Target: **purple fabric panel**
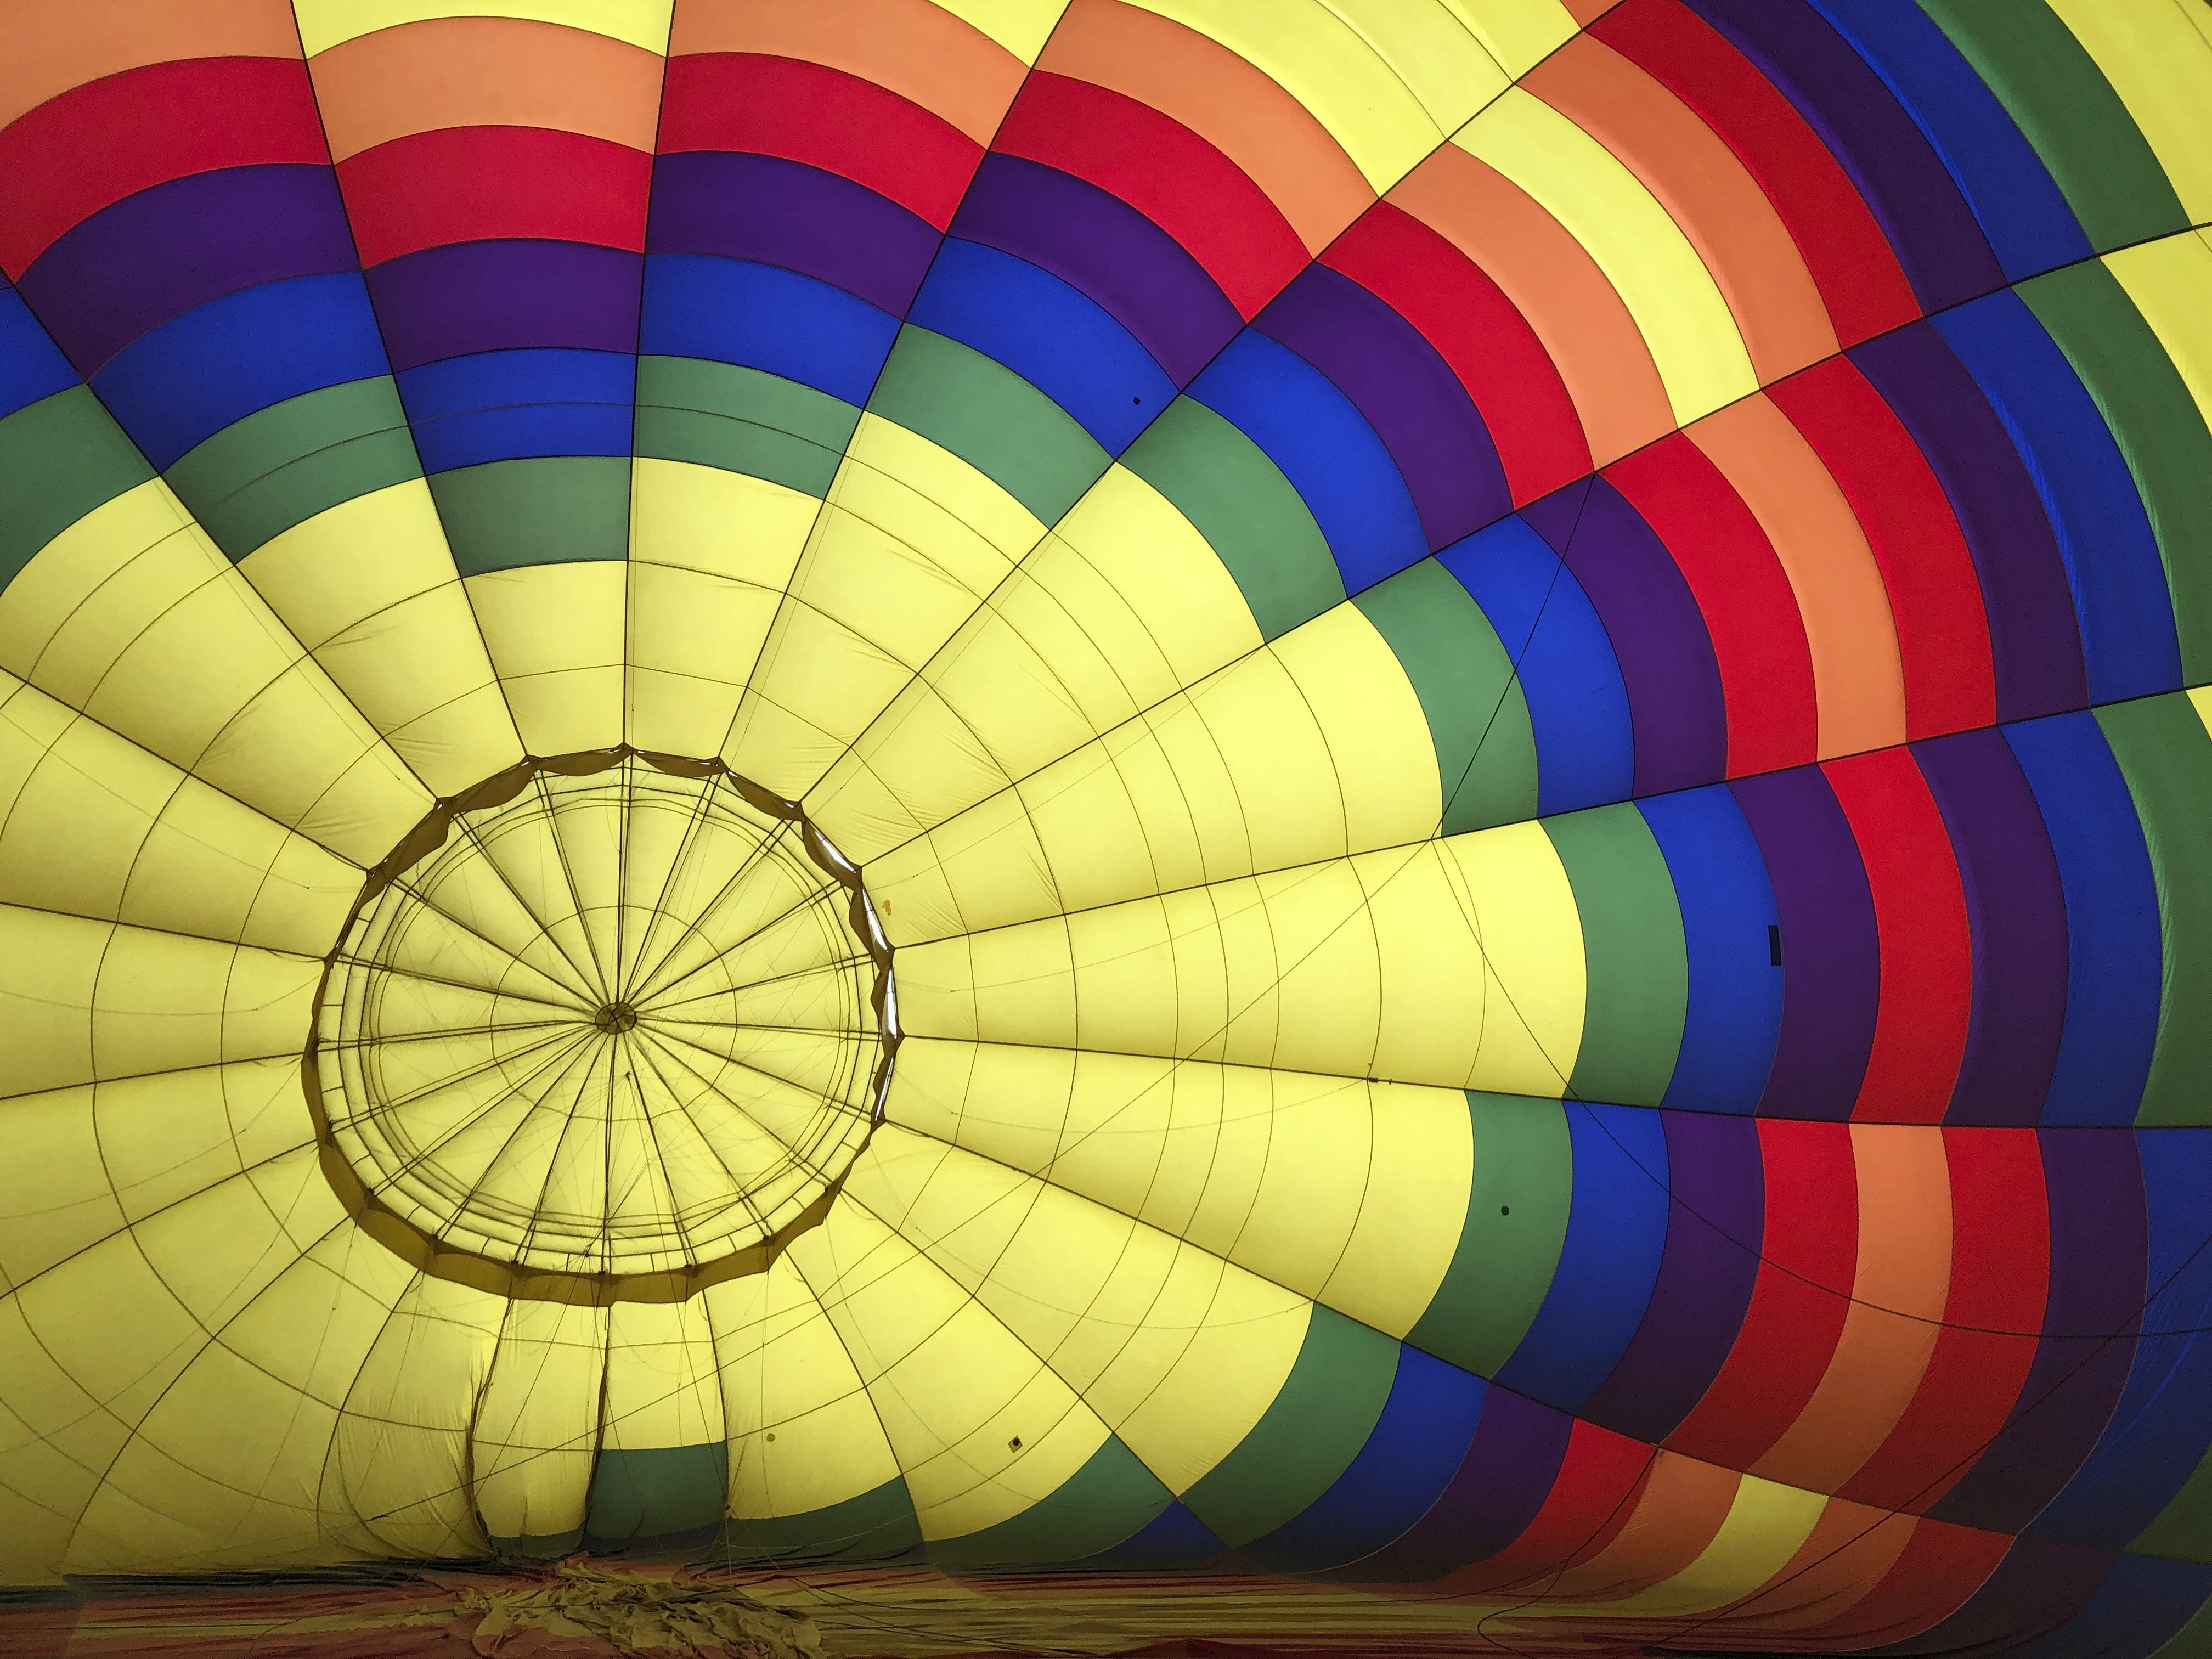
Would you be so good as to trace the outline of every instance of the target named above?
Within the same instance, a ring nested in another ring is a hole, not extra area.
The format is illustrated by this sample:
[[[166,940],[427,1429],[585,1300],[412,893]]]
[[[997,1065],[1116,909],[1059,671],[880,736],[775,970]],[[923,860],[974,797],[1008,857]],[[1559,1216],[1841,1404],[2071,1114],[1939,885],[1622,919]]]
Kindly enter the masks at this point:
[[[557,240],[480,240],[425,250],[380,264],[366,276],[394,371],[474,352],[517,348],[564,347],[635,353],[637,347],[643,256],[618,249]]]
[[[1630,702],[1635,747],[1632,793],[1643,796],[1719,781],[1726,769],[1726,708],[1711,642],[1695,599],[1662,541],[1608,482],[1598,478],[1571,485],[1522,510],[1521,517],[1540,532],[1573,572],[1602,621],[1621,670]]]
[[[1118,197],[1060,170],[1018,157],[996,154],[986,155],[954,219],[949,234],[1012,254],[1055,275],[1102,307],[1133,335],[1179,386],[1187,385],[1243,325],[1241,316],[1201,265],[1164,230]]]
[[[88,377],[131,342],[196,305],[243,289],[292,277],[356,270],[356,253],[333,173],[324,165],[270,165],[227,168],[192,175],[138,191],[93,215],[54,242],[26,271],[19,286],[24,297],[81,374]]]
[[[1966,1476],[1929,1513],[1939,1519],[2008,1533],[2023,1530],[2063,1488],[2094,1449],[2125,1386],[2132,1364],[2146,1290],[2148,1243],[2145,1193],[2136,1131],[2114,1127],[2039,1129],[2051,1220],[2051,1281],[2041,1340],[2018,1400],[2002,1431]]]
[[[1735,781],[1729,786],[1751,826],[1770,872],[1780,920],[1784,975],[1782,1027],[1772,1068],[1756,1111],[1762,1115],[1833,1121],[1849,1117],[1871,1048],[1879,1002],[1879,942],[1869,886],[1847,820],[1820,769],[1805,767]]]
[[[1961,1067],[1945,1118],[1952,1123],[2021,1126],[2038,1122],[2057,1060],[2066,1009],[2068,943],[2063,890],[2054,854],[2032,790],[2001,732],[1985,728],[1920,743],[1912,750],[1946,823],[1962,880],[1972,948],[1972,1007]]]
[[[1847,355],[1892,407],[1937,475],[1965,535],[1977,569],[1991,635],[1999,720],[2010,721],[2087,707],[2087,694],[2082,643],[2062,555],[2037,491],[2017,449],[1970,374],[1931,325],[1915,323],[1853,349]]]
[[[1915,1638],[1864,1651],[1881,1656],[1942,1656],[1943,1659],[1996,1659],[2028,1650],[2033,1639],[2065,1624],[2090,1603],[2111,1571],[2117,1558],[2105,1552],[2024,1539],[2015,1541],[1989,1579],[1952,1614]]]
[[[715,254],[783,267],[833,284],[896,316],[904,316],[940,242],[937,229],[902,205],[842,176],[799,162],[756,154],[703,151],[662,155],[656,160],[647,242],[648,252]]]
[[[1794,105],[1851,177],[1892,245],[1924,312],[1933,312],[2004,285],[2003,272],[1956,183],[1917,125],[1872,69],[1805,0],[1688,0],[1690,4],[1753,63]]]
[[[1420,332],[1366,289],[1336,271],[1319,264],[1310,266],[1262,311],[1253,325],[1317,368],[1349,398],[1384,442],[1409,489],[1432,552],[1508,514],[1513,505],[1498,453],[1475,406],[1456,376]]]
[[[1671,1111],[1662,1113],[1668,1155],[1670,1209],[1660,1273],[1642,1323],[1619,1364],[1578,1414],[1636,1438],[1657,1442],[1678,1428],[1708,1389],[1737,1338],[1756,1279],[1763,1231],[1763,1165],[1756,1121],[1741,1115]]]
[[[1431,1508],[1415,1526],[1380,1552],[1348,1566],[1315,1577],[1340,1582],[1379,1583],[1425,1582],[1497,1554],[1520,1536],[1541,1510],[1563,1462],[1574,1422],[1572,1417],[1494,1383],[1488,1386],[1474,1436],[1457,1471]]]

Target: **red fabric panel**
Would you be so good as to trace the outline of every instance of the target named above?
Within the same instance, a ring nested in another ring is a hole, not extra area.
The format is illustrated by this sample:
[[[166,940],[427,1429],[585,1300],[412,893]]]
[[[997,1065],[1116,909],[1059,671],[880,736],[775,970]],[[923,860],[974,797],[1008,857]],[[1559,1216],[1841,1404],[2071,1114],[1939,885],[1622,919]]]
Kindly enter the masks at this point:
[[[1588,473],[1592,460],[1571,398],[1534,331],[1492,279],[1442,235],[1390,203],[1376,204],[1324,252],[1322,262],[1369,289],[1417,328],[1452,368],[1476,405],[1497,447],[1516,507],[1540,498]]]
[[[1792,1647],[1818,1640],[1838,1648],[1877,1648],[1914,1637],[1933,1627],[1965,1604],[2000,1565],[2014,1542],[2008,1536],[1923,1519],[1896,1562],[1877,1587],[1830,1620],[1792,1632]]]
[[[1607,1547],[1628,1524],[1656,1458],[1652,1446],[1577,1419],[1549,1495],[1521,1537],[1497,1555],[1437,1580],[1431,1590],[1461,1594],[1552,1578],[1572,1563],[1589,1560]]]
[[[1759,1121],[1765,1185],[1762,1259],[1740,1335],[1717,1378],[1690,1417],[1665,1443],[1670,1449],[1730,1468],[1748,1468],[1776,1442],[1803,1410],[1826,1370],[1844,1326],[1857,1264],[1857,1180],[1848,1124],[1770,1119]]]
[[[1883,398],[1847,359],[1838,356],[1769,388],[1767,394],[1805,437],[1841,488],[1881,567],[1897,628],[1906,698],[1908,736],[1915,738],[1986,726],[1996,720],[1993,660],[1984,598],[1968,548],[1944,491],[1921,452]]]
[[[0,132],[0,265],[15,279],[58,237],[94,213],[142,190],[201,172],[252,164],[328,162],[305,65],[297,58],[225,58],[167,62],[131,70],[81,86],[47,101]]]
[[[1919,307],[1893,251],[1850,177],[1784,95],[1717,32],[1676,0],[1627,0],[1605,15],[1589,31],[1668,87],[1730,147],[1774,205],[1814,277],[1841,344],[1850,345],[1917,317]]]
[[[1957,1075],[1968,1030],[1972,990],[1971,939],[1960,878],[1943,819],[1909,750],[1883,750],[1825,763],[1823,769],[1850,823],[1871,889],[1880,941],[1881,982],[1879,1010],[1873,1048],[1851,1115],[1857,1120],[1932,1124],[1942,1121]]]
[[[642,252],[653,158],[604,139],[545,128],[496,125],[440,129],[390,141],[348,158],[337,169],[364,267],[428,247],[479,240],[529,238],[591,243]]]
[[[1789,579],[1759,523],[1721,471],[1688,437],[1677,432],[1612,465],[1605,474],[1662,538],[1692,592],[1713,643],[1727,705],[1729,776],[1739,776],[1813,762],[1817,753],[1817,702],[1809,647]]]
[[[1149,216],[1196,258],[1246,319],[1250,319],[1310,261],[1306,247],[1265,192],[1224,154],[1182,124],[1136,100],[1088,82],[1040,71],[1030,74],[1000,131],[993,149],[1059,168],[1108,191]]]
[[[705,53],[672,58],[667,66],[659,144],[661,154],[702,150],[751,152],[794,161],[840,174],[899,203],[940,230],[946,228],[982,155],[981,147],[939,115],[870,82],[819,64],[757,54]]]
[[[2050,1267],[2049,1217],[2042,1155],[2034,1128],[1951,1127],[1943,1131],[1953,1195],[1954,1245],[1943,1330],[1914,1399],[1881,1448],[1844,1487],[1844,1495],[1886,1506],[1925,1512],[1971,1468],[1984,1448],[2002,1429],[2034,1361],[2044,1318]]]

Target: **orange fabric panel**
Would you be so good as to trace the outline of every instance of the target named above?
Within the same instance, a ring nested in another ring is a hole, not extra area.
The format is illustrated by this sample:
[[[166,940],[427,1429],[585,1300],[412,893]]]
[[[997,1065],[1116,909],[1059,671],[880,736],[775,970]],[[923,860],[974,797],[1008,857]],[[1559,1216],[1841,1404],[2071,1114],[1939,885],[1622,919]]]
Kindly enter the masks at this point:
[[[928,109],[980,144],[988,146],[1026,73],[1026,65],[981,31],[927,0],[677,0],[669,56],[712,52],[755,52],[814,63],[860,77]]]
[[[1227,155],[1266,193],[1312,253],[1317,253],[1376,199],[1363,175],[1328,131],[1288,91],[1236,53],[1178,22],[1115,0],[1073,0],[1038,61],[1038,68],[1121,92],[1179,121]]]
[[[1753,1468],[1755,1474],[1818,1491],[1832,1492],[1871,1457],[1909,1407],[1940,1334],[1949,1279],[1952,1234],[1948,1160],[1940,1126],[1856,1123],[1850,1126],[1861,1219],[1851,1306],[1827,1370],[1800,1417]]]
[[[1561,1601],[1607,1601],[1625,1599],[1676,1576],[1711,1546],[1726,1520],[1742,1482],[1739,1473],[1665,1449],[1658,1451],[1632,1515],[1616,1537],[1595,1556],[1568,1568],[1547,1592],[1547,1599]]]
[[[1868,540],[1840,489],[1799,432],[1763,392],[1717,411],[1687,428],[1689,435],[1721,471],[1758,518],[1790,578],[1811,650],[1818,706],[1818,750],[1823,759],[1900,743],[1906,738],[1906,708],[1901,657],[1886,586]]]
[[[1521,83],[1600,142],[1640,179],[1688,238],[1716,281],[1741,331],[1762,385],[1836,352],[1838,344],[1814,280],[1773,206],[1724,142],[1651,76],[1595,37],[1578,35],[1532,70]]]
[[[206,57],[301,57],[300,39],[289,0],[9,0],[5,10],[5,50],[0,52],[0,127],[76,86],[147,64]]]
[[[599,138],[649,154],[654,148],[662,62],[655,54],[597,33],[526,20],[461,17],[426,21],[356,37],[315,57],[310,67],[334,160],[340,161],[390,140],[425,131],[465,126],[535,126]]]
[[[1476,157],[1448,143],[1432,155],[1390,191],[1389,199],[1445,237],[1487,273],[1534,328],[1569,389],[1595,465],[1601,466],[1675,429],[1672,409],[1654,361],[1623,301],[1572,235],[1526,193]]]

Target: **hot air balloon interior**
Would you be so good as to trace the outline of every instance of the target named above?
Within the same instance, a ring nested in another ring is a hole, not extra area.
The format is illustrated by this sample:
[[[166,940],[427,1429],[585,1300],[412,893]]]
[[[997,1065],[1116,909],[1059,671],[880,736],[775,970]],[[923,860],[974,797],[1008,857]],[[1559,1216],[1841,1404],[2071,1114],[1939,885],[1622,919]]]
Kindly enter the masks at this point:
[[[0,1649],[38,1656],[1085,1656],[1854,1655],[2203,1659],[2212,1644],[2212,22],[2206,0],[4,0],[0,42]]]

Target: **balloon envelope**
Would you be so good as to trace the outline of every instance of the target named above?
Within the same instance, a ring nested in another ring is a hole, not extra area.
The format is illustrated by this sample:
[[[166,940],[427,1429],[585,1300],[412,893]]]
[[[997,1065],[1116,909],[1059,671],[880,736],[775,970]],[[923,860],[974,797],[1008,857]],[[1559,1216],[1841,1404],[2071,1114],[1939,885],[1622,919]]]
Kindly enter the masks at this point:
[[[614,1558],[864,1578],[908,1642],[927,1598],[1005,1597],[956,1647],[1218,1638],[1464,1648],[2181,1655],[2212,1637],[2212,27],[2197,0],[15,0],[0,84],[0,1583],[337,1571],[349,1564]]]

